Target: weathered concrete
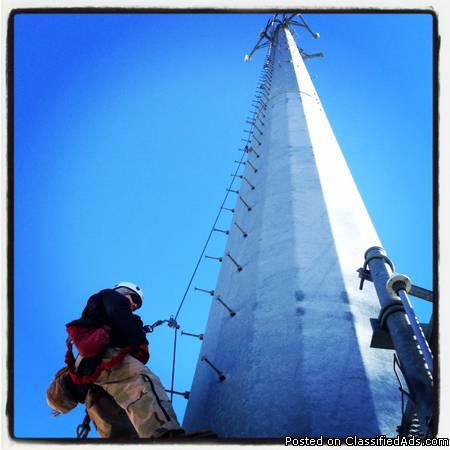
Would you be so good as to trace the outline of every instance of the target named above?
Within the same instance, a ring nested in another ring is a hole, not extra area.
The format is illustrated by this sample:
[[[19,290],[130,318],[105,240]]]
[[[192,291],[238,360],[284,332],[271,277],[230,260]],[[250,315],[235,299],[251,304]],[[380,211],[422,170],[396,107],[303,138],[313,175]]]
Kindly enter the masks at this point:
[[[253,190],[243,180],[239,191],[252,207],[251,212],[237,199],[234,218],[250,235],[245,239],[236,227],[232,227],[225,253],[229,251],[244,269],[239,273],[230,260],[224,258],[215,291],[238,313],[233,319],[218,302],[213,302],[200,355],[205,356],[227,376],[223,382],[206,363],[199,360],[183,425],[189,431],[209,429],[224,437],[246,437],[319,436],[340,437],[349,435],[372,436],[379,434],[396,435],[395,428],[400,422],[400,398],[392,367],[392,351],[370,349],[371,328],[369,318],[378,316],[379,307],[375,292],[369,282],[360,292],[356,269],[362,265],[365,250],[379,241],[293,38],[288,30],[281,29],[271,52],[273,81],[260,145],[254,144],[261,158],[252,153],[247,156],[258,169],[256,174],[247,164],[245,175],[257,189]]]

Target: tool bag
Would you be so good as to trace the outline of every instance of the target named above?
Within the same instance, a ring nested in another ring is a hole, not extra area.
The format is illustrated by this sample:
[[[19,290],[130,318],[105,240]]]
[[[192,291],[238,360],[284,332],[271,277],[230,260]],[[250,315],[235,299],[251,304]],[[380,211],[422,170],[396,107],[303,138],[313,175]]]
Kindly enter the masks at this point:
[[[66,327],[68,334],[77,348],[79,353],[83,357],[93,357],[100,354],[110,343],[110,336],[109,331],[111,327],[107,325],[101,326],[84,326],[68,324]]]
[[[64,367],[56,373],[54,378],[48,387],[46,392],[47,402],[50,407],[57,413],[65,414],[75,408],[78,403],[84,403],[85,398],[90,385],[77,385],[72,381],[67,367]]]

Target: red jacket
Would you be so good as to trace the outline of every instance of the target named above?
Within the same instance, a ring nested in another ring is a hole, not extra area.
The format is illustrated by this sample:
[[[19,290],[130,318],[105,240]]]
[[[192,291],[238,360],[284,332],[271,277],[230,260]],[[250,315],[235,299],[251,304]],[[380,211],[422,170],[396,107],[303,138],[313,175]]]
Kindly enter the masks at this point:
[[[105,289],[90,297],[80,319],[74,320],[66,325],[69,334],[83,359],[76,372],[74,366],[75,359],[72,352],[71,343],[68,344],[68,351],[66,355],[66,361],[70,370],[71,377],[77,384],[95,381],[101,370],[108,368],[122,361],[123,357],[128,353],[135,357],[145,364],[149,359],[148,343],[141,318],[132,312],[129,301],[126,297],[111,289]],[[109,347],[123,348],[118,357],[106,364],[102,360],[104,352]]]

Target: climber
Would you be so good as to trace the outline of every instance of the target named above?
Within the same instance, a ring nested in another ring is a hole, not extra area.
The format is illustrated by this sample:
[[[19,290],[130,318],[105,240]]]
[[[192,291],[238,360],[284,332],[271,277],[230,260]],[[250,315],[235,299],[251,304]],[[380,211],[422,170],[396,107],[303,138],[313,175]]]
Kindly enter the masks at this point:
[[[71,380],[78,385],[94,384],[101,387],[125,413],[140,438],[156,438],[175,435],[182,432],[171,404],[159,379],[145,365],[149,359],[148,344],[141,318],[133,312],[141,307],[144,297],[142,290],[139,286],[129,282],[122,282],[110,289],[103,290],[90,297],[80,319],[71,322],[66,326],[71,340],[80,352],[77,358],[73,357],[71,341],[68,345],[67,362]],[[87,411],[94,423],[101,437],[111,437],[111,425],[108,421],[109,415],[95,403],[86,401]]]

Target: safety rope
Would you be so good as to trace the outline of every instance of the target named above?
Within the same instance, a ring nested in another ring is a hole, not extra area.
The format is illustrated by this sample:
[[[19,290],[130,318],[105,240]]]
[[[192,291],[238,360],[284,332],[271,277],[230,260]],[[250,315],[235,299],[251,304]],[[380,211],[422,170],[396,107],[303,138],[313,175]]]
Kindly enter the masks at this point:
[[[91,430],[90,423],[90,418],[86,409],[86,414],[81,424],[77,426],[76,430],[77,438],[80,439],[86,439],[88,435]]]
[[[230,190],[237,176],[239,169],[240,165],[238,164],[234,174],[232,174],[232,179],[226,193],[215,219],[201,252],[193,272],[191,276],[180,303],[174,318],[177,319],[179,315],[184,304],[186,298],[203,257],[212,235],[222,212],[224,206],[227,200],[230,193]],[[245,156],[245,153],[243,153],[239,162],[242,162]],[[247,144],[251,141],[249,137]]]
[[[175,321],[178,317],[180,313],[199,267],[212,235],[220,217],[221,213],[230,193],[230,190],[237,176],[240,165],[238,165],[233,175],[228,189],[220,207],[202,250],[184,293],[176,313],[174,317]],[[176,354],[177,338],[178,328],[175,327],[174,332],[173,359],[172,363],[171,384],[171,391],[170,400],[172,403],[173,396],[175,377]],[[244,152],[241,157],[240,162],[242,162],[245,156]],[[248,145],[250,142],[250,135],[247,142]]]
[[[203,257],[212,235],[222,212],[229,195],[234,182],[238,176],[237,174],[239,170],[241,164],[244,159],[246,153],[244,151],[237,165],[236,169],[232,175],[232,179],[227,190],[221,205],[216,216],[210,231],[198,259],[192,274],[185,290],[178,308],[176,313],[174,316],[175,320],[177,319],[185,302],[186,298]],[[245,140],[247,146],[251,143],[252,136],[250,133]],[[267,60],[270,52],[270,48],[266,57]]]
[[[232,178],[220,207],[209,232],[208,236],[199,256],[195,266],[176,312],[172,317],[175,323],[176,322],[184,304],[191,286],[212,236],[215,230],[220,217],[232,189],[233,184],[238,177],[238,172],[248,150],[243,151],[234,173],[231,174]],[[172,360],[171,391],[170,401],[172,402],[173,398],[175,375],[176,357],[177,337],[179,326],[174,326],[174,333],[173,356]],[[252,138],[257,139],[252,130],[252,132],[247,135],[246,139],[242,139],[245,143],[245,148],[249,149]],[[271,50],[270,46],[266,56],[266,61],[269,59]],[[263,72],[266,65],[266,62],[263,66]],[[262,84],[259,81],[258,84]]]
[[[172,368],[171,381],[171,385],[170,400],[172,403],[174,391],[174,382],[175,372],[176,356],[177,340],[178,328],[176,327],[174,331],[174,336],[173,355]]]

